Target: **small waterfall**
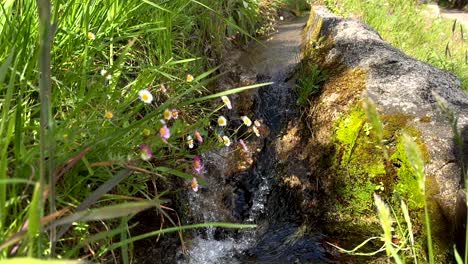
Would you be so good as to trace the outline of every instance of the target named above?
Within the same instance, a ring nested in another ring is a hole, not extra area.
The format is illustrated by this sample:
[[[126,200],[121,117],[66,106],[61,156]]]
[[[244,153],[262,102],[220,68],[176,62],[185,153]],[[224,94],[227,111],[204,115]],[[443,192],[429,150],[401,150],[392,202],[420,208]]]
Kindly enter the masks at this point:
[[[279,172],[276,146],[278,139],[285,131],[290,120],[299,119],[294,90],[295,82],[291,78],[294,74],[294,70],[300,61],[299,56],[302,30],[306,22],[306,18],[295,18],[294,20],[279,26],[278,31],[262,44],[255,43],[240,58],[238,63],[244,68],[256,73],[257,82],[275,82],[271,86],[259,88],[255,101],[255,119],[261,119],[270,132],[263,140],[257,151],[252,167],[246,171],[227,177],[229,149],[225,148],[217,152],[208,153],[203,157],[205,162],[205,173],[208,185],[200,189],[198,193],[189,193],[189,201],[195,223],[219,221],[242,223],[254,223],[259,225],[258,230],[223,230],[215,228],[194,231],[194,237],[190,242],[188,253],[180,259],[179,264],[212,264],[223,263],[232,264],[249,262],[254,260],[258,263],[299,263],[320,259],[322,253],[319,244],[320,236],[298,238],[293,241],[288,239],[301,230],[295,223],[282,223],[277,219],[269,219],[265,217],[271,209],[269,203],[272,198],[272,186],[282,176]],[[287,209],[283,212],[294,214]],[[291,220],[296,218],[291,214]],[[321,263],[319,260],[312,263]]]

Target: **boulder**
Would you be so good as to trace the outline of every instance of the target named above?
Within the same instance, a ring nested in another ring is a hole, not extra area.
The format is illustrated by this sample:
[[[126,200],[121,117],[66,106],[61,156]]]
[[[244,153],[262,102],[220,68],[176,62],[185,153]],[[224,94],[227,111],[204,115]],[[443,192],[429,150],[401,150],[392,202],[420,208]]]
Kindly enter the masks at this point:
[[[462,91],[460,81],[450,73],[414,59],[385,42],[375,30],[359,21],[339,17],[332,14],[324,7],[312,7],[310,18],[304,31],[302,52],[305,59],[317,65],[329,75],[319,96],[315,98],[309,113],[310,120],[314,125],[309,148],[314,149],[335,151],[333,157],[347,156],[345,148],[340,155],[340,147],[335,145],[341,120],[359,107],[363,98],[369,97],[374,101],[385,126],[401,126],[396,128],[390,128],[389,142],[387,147],[391,156],[398,151],[398,137],[402,130],[411,130],[413,136],[418,139],[426,160],[425,172],[428,179],[426,184],[430,198],[434,203],[432,209],[433,218],[441,220],[445,219],[449,221],[447,227],[461,226],[456,221],[464,218],[462,210],[457,209],[457,204],[464,204],[462,192],[463,172],[463,161],[468,162],[462,151],[468,152],[467,146],[456,145],[451,123],[440,107],[437,98],[441,98],[458,119],[457,128],[468,143],[468,95]],[[313,168],[316,164],[323,161],[323,156],[318,152],[309,158]],[[389,170],[387,163],[382,169],[387,178],[390,170],[398,171],[400,165]],[[397,120],[397,122],[388,122],[384,120]],[[353,119],[348,117],[347,122]]]

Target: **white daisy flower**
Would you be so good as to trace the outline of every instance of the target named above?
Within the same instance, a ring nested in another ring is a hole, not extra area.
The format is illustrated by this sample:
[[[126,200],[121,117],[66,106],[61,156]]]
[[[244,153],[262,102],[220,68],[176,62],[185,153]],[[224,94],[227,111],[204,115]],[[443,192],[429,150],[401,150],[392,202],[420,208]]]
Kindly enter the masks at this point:
[[[90,40],[95,40],[96,39],[96,35],[92,32],[88,32],[87,34],[87,38]]]
[[[226,96],[222,96],[221,98],[223,102],[226,106],[228,109],[232,109],[232,105],[230,99]]]
[[[108,73],[109,72],[105,69],[102,69],[100,72],[100,74],[104,77],[105,77],[106,80],[110,80],[112,77],[112,75]]]
[[[231,141],[230,140],[227,136],[224,136],[222,137],[224,145],[226,146],[230,146],[231,145]]]
[[[192,136],[188,135],[187,138],[187,143],[190,149],[192,149],[194,146],[194,142]]]
[[[138,92],[141,101],[143,101],[145,103],[150,104],[152,102],[153,98],[153,96],[148,90],[144,89],[144,90],[139,91],[139,94]]]
[[[248,127],[250,127],[252,124],[252,122],[249,117],[245,116],[242,116],[241,118],[244,124]]]
[[[224,116],[220,116],[218,119],[218,125],[222,127],[226,126],[227,124],[227,120]]]

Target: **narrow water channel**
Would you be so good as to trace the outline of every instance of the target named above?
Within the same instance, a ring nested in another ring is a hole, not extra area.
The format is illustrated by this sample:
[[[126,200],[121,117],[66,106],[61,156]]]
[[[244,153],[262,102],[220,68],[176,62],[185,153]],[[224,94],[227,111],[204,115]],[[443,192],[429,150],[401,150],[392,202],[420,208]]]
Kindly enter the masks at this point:
[[[245,71],[254,72],[258,83],[263,82],[274,82],[271,86],[259,88],[255,101],[255,110],[252,118],[262,120],[264,125],[268,127],[269,134],[263,137],[261,143],[254,151],[258,152],[251,168],[235,175],[226,175],[229,153],[228,148],[204,155],[206,177],[209,184],[196,193],[191,193],[189,199],[194,222],[211,222],[215,221],[258,224],[258,228],[254,230],[225,230],[213,228],[194,231],[194,238],[190,241],[187,255],[180,254],[179,263],[207,264],[224,263],[328,263],[322,244],[322,234],[298,236],[302,218],[293,197],[289,196],[276,187],[284,175],[284,165],[280,165],[276,150],[279,139],[286,131],[290,120],[298,120],[300,114],[296,104],[294,72],[300,61],[301,34],[307,20],[307,16],[300,18],[295,18],[278,26],[278,32],[261,43],[253,43],[237,62]],[[292,164],[297,169],[306,172],[307,168],[301,164]]]

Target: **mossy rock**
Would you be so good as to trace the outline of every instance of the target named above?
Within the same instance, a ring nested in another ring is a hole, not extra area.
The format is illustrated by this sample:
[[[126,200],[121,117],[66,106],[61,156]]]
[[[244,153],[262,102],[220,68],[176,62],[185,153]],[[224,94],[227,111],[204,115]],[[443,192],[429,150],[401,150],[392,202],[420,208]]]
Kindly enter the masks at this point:
[[[330,76],[322,88],[321,94],[314,99],[307,115],[312,137],[308,145],[311,167],[315,172],[313,176],[318,181],[326,194],[327,205],[332,207],[331,219],[338,214],[343,220],[348,217],[357,221],[368,219],[369,215],[374,214],[372,193],[377,192],[394,208],[398,216],[399,197],[408,204],[415,225],[413,230],[420,241],[424,241],[425,230],[421,216],[425,198],[432,217],[433,236],[437,256],[441,256],[438,263],[445,263],[444,258],[452,249],[450,245],[457,234],[464,234],[460,220],[466,218],[466,213],[458,209],[457,204],[465,204],[464,198],[459,195],[461,186],[461,163],[456,161],[460,158],[452,131],[453,123],[447,122],[447,112],[439,111],[439,102],[458,116],[457,128],[468,143],[468,95],[460,91],[460,81],[454,76],[410,57],[385,42],[375,30],[360,22],[335,16],[322,7],[312,7],[310,19],[304,31],[304,47],[302,51],[304,58],[317,64]],[[405,153],[402,138],[403,131],[415,139],[425,161],[426,198],[420,191],[409,160]],[[372,98],[380,114],[384,129],[382,143],[374,133],[367,121],[359,101],[367,97]]]

